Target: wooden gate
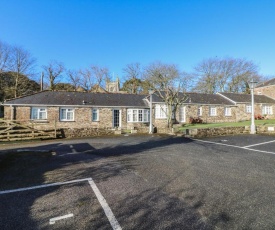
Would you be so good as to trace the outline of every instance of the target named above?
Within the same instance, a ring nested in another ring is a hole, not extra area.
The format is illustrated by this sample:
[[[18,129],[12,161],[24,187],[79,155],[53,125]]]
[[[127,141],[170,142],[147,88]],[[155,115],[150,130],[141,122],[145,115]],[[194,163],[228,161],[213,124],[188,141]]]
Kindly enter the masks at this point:
[[[57,136],[57,132],[55,122],[54,123],[54,124],[51,128],[48,123],[42,124],[41,123],[37,124],[33,121],[32,120],[26,121],[4,120],[0,120],[0,141],[11,141],[24,140],[39,139],[56,138]],[[44,126],[47,125],[46,127],[42,129],[42,126]]]

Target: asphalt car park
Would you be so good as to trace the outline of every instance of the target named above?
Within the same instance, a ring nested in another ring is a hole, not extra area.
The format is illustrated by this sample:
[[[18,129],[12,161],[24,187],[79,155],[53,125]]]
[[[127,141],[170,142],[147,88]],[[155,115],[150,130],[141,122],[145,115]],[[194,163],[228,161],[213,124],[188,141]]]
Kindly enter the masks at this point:
[[[0,229],[275,229],[275,136],[247,135],[207,138],[199,140],[181,137],[150,135],[136,135],[130,136],[110,137],[64,140],[8,145],[0,145],[0,150],[5,156],[11,154],[21,154],[19,158],[14,157],[6,161],[2,156],[2,164],[0,159],[0,167],[5,162],[9,163],[0,172]],[[35,151],[35,155],[28,154]]]

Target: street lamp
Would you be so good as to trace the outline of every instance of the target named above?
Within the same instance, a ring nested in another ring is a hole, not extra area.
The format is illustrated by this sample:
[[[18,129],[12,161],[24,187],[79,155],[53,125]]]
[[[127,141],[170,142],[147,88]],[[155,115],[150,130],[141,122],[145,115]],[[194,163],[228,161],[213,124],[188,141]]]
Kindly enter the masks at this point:
[[[250,134],[256,134],[255,120],[254,111],[254,89],[257,83],[257,82],[252,79],[252,80],[249,85],[251,90],[251,127]]]
[[[149,130],[149,134],[152,134],[153,133],[152,118],[152,95],[154,92],[154,90],[150,89],[148,91],[150,95],[150,119]]]

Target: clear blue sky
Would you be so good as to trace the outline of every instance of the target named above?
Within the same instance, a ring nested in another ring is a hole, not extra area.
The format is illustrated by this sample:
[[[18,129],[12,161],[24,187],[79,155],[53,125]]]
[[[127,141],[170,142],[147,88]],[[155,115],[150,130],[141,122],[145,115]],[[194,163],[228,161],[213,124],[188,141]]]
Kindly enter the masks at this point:
[[[13,45],[20,45],[32,53],[37,59],[37,69],[51,60],[57,60],[63,62],[67,68],[72,69],[86,68],[91,64],[109,67],[110,72],[121,77],[123,74],[122,70],[128,63],[139,62],[144,66],[158,60],[170,64],[177,64],[184,71],[191,71],[194,66],[203,59],[213,57],[226,57],[245,58],[253,61],[260,66],[260,73],[266,75],[275,75],[275,1],[269,0],[178,0],[55,0],[0,0],[0,40]]]

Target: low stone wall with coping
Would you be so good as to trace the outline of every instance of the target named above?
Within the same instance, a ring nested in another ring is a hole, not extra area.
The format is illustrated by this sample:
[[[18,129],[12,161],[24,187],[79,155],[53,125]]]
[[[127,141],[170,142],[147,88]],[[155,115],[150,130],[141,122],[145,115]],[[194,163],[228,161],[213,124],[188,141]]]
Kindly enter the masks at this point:
[[[239,127],[219,127],[213,128],[193,129],[188,129],[184,130],[184,136],[188,136],[196,138],[210,137],[219,136],[234,135],[245,134],[249,134],[250,132],[250,126],[243,126]],[[262,126],[260,125],[256,127],[256,133],[259,134],[275,135],[275,125],[266,126]]]
[[[109,135],[113,135],[115,134],[115,130],[111,129],[90,128],[63,128],[61,129],[60,130],[61,134],[61,138],[71,138],[86,137],[103,136]]]
[[[256,127],[257,133],[258,134],[264,134],[271,135],[275,135],[275,124],[273,125],[267,125],[265,126],[261,125]]]
[[[240,127],[227,127],[213,128],[195,129],[186,129],[184,133],[185,136],[188,136],[196,138],[211,137],[216,136],[235,135],[241,134],[245,134],[249,133],[249,126],[244,126]]]
[[[134,129],[128,130],[108,128],[95,128],[89,127],[91,128],[62,128],[57,130],[59,130],[58,132],[61,138],[71,138],[86,137],[105,136],[112,135],[116,135],[125,134],[126,130],[127,131],[130,133],[148,133],[148,127],[141,127]]]

